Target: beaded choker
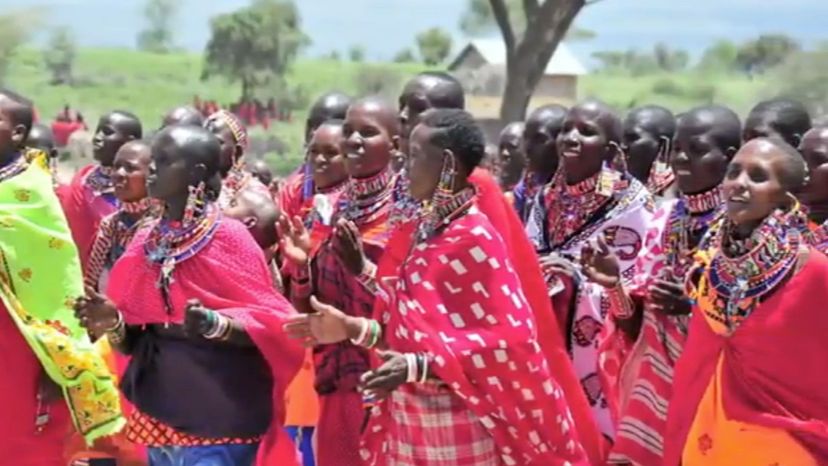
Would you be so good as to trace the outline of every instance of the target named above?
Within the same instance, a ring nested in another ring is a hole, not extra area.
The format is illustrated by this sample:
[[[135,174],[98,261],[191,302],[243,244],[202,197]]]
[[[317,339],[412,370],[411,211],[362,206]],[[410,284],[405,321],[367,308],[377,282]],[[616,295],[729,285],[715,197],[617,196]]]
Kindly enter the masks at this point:
[[[614,198],[598,192],[597,188],[600,172],[589,178],[573,185],[566,185],[561,170],[547,193],[546,204],[549,208],[547,217],[549,236],[549,246],[553,248],[560,246],[569,238],[587,225],[597,212]]]
[[[151,198],[147,197],[135,202],[121,202],[120,206],[120,210],[128,214],[141,214],[147,212],[151,208],[156,205],[157,205],[157,201]]]
[[[710,286],[717,296],[713,309],[704,310],[710,317],[722,323],[732,330],[736,328],[744,321],[767,294],[773,291],[789,276],[796,265],[802,239],[801,233],[798,228],[791,226],[792,213],[777,210],[767,218],[746,240],[735,240],[731,235],[732,226],[727,218],[723,219],[723,226],[717,230],[711,240],[711,244],[715,252],[708,270],[708,274]]]
[[[386,206],[390,203],[392,196],[394,173],[390,167],[373,177],[362,179],[352,178],[347,187],[341,206],[345,218],[359,225],[370,223],[382,215]]]
[[[665,246],[666,263],[673,268],[674,277],[682,277],[690,267],[696,244],[704,232],[722,212],[722,190],[720,186],[709,191],[693,195],[681,195],[671,212],[664,231],[662,242]]]
[[[476,191],[473,187],[468,187],[455,194],[449,199],[441,204],[432,206],[430,212],[423,214],[417,228],[416,242],[421,242],[425,241],[431,237],[442,228],[447,226],[455,219],[465,213],[472,204]]]
[[[21,155],[17,153],[11,161],[2,167],[0,167],[0,182],[5,181],[25,171],[28,167],[28,163],[25,158]]]
[[[185,224],[178,221],[172,221],[162,218],[155,225],[148,236],[144,245],[145,254],[152,263],[161,265],[161,271],[157,284],[162,293],[164,299],[167,312],[172,313],[172,304],[169,298],[169,286],[173,281],[172,274],[177,264],[181,263],[194,256],[208,244],[216,232],[221,220],[221,210],[213,204],[207,204],[206,208],[196,216],[194,220]]]

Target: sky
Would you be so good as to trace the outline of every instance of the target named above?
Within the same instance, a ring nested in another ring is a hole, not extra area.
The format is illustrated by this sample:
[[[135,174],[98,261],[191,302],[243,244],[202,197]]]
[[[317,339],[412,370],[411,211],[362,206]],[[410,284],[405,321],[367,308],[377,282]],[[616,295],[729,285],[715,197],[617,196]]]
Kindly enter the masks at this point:
[[[603,0],[584,9],[577,21],[578,26],[594,31],[597,35],[595,39],[574,45],[576,53],[586,61],[594,50],[649,49],[659,41],[698,55],[709,43],[721,38],[743,41],[763,33],[776,32],[793,36],[808,46],[828,39],[828,32],[824,27],[824,19],[828,17],[828,0],[695,0],[688,2],[673,0]],[[413,45],[418,32],[434,26],[449,30],[455,38],[455,51],[460,50],[465,39],[457,26],[468,0],[295,0],[302,16],[303,28],[313,42],[304,54],[308,56],[320,56],[334,50],[344,52],[354,45],[364,46],[369,60],[388,60],[399,50]],[[144,0],[0,0],[0,11],[30,6],[40,7],[48,13],[38,38],[42,43],[50,28],[59,25],[69,26],[82,46],[133,47],[137,33],[144,27],[141,10]],[[249,0],[179,0],[180,10],[175,20],[175,44],[191,51],[201,51],[209,36],[209,19],[218,14],[228,12],[248,4]]]

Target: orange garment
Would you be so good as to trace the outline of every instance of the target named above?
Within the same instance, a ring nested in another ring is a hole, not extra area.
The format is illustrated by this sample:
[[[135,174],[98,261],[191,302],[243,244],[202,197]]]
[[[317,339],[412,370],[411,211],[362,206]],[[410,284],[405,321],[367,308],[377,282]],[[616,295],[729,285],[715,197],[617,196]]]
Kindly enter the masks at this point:
[[[286,412],[285,425],[291,427],[305,427],[316,426],[319,415],[319,401],[314,386],[315,379],[314,372],[313,354],[312,350],[307,350],[305,356],[302,366],[288,387],[285,393]]]
[[[725,465],[756,466],[818,466],[817,462],[807,450],[784,430],[770,428],[739,422],[728,417],[723,406],[721,385],[723,356],[720,356],[715,373],[712,378],[699,405],[698,410],[683,451],[682,466],[708,466]]]

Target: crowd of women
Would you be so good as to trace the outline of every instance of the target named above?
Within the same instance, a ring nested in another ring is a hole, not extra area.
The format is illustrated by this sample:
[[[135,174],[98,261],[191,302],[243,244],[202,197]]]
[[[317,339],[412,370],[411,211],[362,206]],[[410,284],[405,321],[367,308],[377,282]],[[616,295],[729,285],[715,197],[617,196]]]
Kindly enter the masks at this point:
[[[308,113],[305,163],[273,190],[265,166],[245,162],[246,129],[235,115],[221,110],[204,119],[193,109],[174,109],[151,139],[135,115],[116,110],[101,117],[94,136],[95,163],[80,170],[68,185],[55,176],[49,132],[32,125],[32,101],[9,90],[0,90],[0,368],[0,464],[27,466],[103,465],[198,466],[319,466],[787,465],[828,465],[828,392],[825,387],[828,316],[820,307],[828,298],[828,128],[814,128],[803,105],[779,98],[758,104],[743,122],[732,110],[711,104],[676,115],[656,105],[634,109],[622,118],[601,101],[539,108],[502,131],[496,163],[487,169],[485,135],[464,108],[463,87],[447,73],[425,72],[407,82],[396,106],[374,97],[355,100],[336,92],[320,97]]]

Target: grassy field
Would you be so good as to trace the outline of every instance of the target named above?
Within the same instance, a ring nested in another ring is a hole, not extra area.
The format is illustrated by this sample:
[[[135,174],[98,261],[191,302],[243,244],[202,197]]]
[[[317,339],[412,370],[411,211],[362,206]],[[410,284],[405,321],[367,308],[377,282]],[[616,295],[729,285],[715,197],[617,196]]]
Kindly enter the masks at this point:
[[[74,72],[76,82],[74,86],[52,86],[40,52],[31,48],[18,54],[5,84],[34,99],[43,120],[50,120],[66,103],[81,111],[92,127],[100,114],[114,108],[127,109],[139,115],[147,128],[154,128],[160,123],[161,117],[169,108],[191,102],[194,95],[224,103],[237,101],[241,87],[216,78],[201,82],[201,56],[197,54],[182,54],[158,55],[127,50],[87,49],[79,51]],[[584,77],[580,84],[580,96],[600,97],[622,110],[632,106],[647,103],[658,103],[679,111],[698,104],[715,101],[730,105],[741,112],[747,111],[757,98],[768,91],[768,83],[739,76],[708,76],[689,72],[684,74],[641,76],[595,74]],[[299,60],[287,78],[289,88],[301,87],[303,93],[312,98],[324,92],[335,89],[354,94],[382,87],[390,97],[396,93],[405,78],[423,69],[423,64],[364,64],[319,60]],[[276,123],[269,132],[285,142],[289,148],[288,155],[267,154],[267,159],[278,172],[283,173],[298,165],[305,111],[295,112],[291,123]],[[262,137],[262,129],[255,129],[252,137]]]

